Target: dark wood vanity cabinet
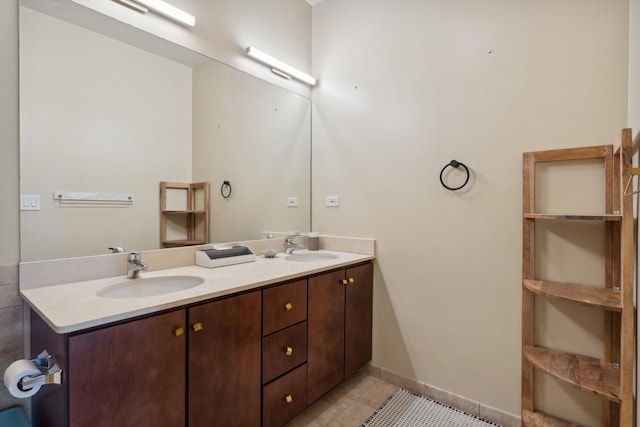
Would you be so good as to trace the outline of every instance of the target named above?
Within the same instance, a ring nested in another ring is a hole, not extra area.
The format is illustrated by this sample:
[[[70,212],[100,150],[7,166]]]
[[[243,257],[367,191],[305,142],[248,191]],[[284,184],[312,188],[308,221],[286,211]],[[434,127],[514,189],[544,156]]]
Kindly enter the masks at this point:
[[[68,342],[68,368],[65,372],[68,389],[68,423],[69,427],[156,426],[176,427],[183,424],[185,417],[184,397],[185,393],[184,368],[185,364],[185,336],[176,336],[174,331],[185,324],[184,309],[69,337]]]
[[[59,365],[64,369],[64,386],[47,386],[32,398],[34,427],[169,427],[186,426],[195,427],[216,425],[249,427],[261,425],[261,291],[249,293],[81,333],[66,335],[57,335],[32,311],[32,348],[46,348],[57,356]]]
[[[372,263],[359,265],[260,289],[133,320],[69,334],[56,334],[33,310],[31,324],[31,348],[35,351],[46,349],[56,356],[64,375],[63,386],[44,386],[32,399],[33,427],[146,427],[262,426],[277,427],[284,424],[371,359]]]
[[[373,264],[369,263],[361,266],[346,269],[345,279],[348,280],[345,289],[345,378],[351,375],[372,359],[372,315],[373,293]]]
[[[260,426],[261,402],[260,396],[261,354],[261,291],[255,291],[250,293],[204,304],[188,309],[189,325],[188,402],[188,427],[209,427],[213,425],[245,427]]]
[[[353,373],[371,359],[372,333],[373,265],[369,263],[308,278],[308,381],[307,402],[312,403]]]
[[[307,358],[307,279],[263,289],[263,329],[262,348],[263,418],[262,427],[279,427],[306,408],[307,374],[306,364]]]

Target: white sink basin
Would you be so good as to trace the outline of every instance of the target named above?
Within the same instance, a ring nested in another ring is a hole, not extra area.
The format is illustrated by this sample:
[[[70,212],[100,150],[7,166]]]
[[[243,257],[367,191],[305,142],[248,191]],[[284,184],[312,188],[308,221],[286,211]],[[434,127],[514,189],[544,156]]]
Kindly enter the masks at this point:
[[[305,252],[297,253],[293,252],[295,253],[285,256],[285,259],[290,261],[307,262],[327,261],[339,258],[339,256],[335,254],[320,252]]]
[[[107,287],[97,292],[96,295],[105,298],[133,298],[153,296],[171,293],[189,289],[204,283],[204,279],[196,276],[167,276],[162,277],[130,279]]]

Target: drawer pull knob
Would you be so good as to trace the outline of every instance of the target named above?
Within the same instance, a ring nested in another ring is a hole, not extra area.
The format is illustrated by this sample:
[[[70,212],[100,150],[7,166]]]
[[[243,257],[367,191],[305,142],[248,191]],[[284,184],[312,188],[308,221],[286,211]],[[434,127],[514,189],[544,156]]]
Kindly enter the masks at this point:
[[[292,395],[288,394],[284,397],[284,398],[286,402],[287,403],[289,404],[293,402],[293,398]]]
[[[174,330],[174,333],[176,337],[182,336],[185,332],[185,329],[183,327],[179,327]]]
[[[341,282],[343,285],[347,285],[348,283],[347,279],[342,279]]]
[[[289,303],[285,304],[285,308],[288,312],[289,311],[293,309],[293,307],[292,303],[288,302]]]
[[[291,356],[293,353],[293,348],[288,346],[287,346],[284,351],[287,356]]]
[[[195,332],[197,332],[203,330],[204,328],[202,323],[198,322],[199,323],[195,323],[192,327]]]
[[[355,283],[355,279],[351,277],[348,279],[348,283],[351,284]]]

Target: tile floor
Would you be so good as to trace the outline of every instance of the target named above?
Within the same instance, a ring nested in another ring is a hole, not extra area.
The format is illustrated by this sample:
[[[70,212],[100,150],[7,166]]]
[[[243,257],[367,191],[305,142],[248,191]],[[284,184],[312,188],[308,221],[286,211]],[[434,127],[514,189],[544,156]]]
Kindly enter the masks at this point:
[[[398,387],[370,375],[365,370],[361,370],[314,403],[303,412],[288,423],[285,427],[319,427],[323,426],[330,427],[357,427],[373,413]]]

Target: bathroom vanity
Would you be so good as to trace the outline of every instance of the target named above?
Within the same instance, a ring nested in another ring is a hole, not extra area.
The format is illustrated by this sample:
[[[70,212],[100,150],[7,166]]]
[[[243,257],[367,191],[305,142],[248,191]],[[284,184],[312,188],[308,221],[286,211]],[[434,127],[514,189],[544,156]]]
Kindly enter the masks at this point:
[[[102,426],[281,426],[371,360],[371,340],[373,256],[327,251],[338,256],[319,261],[295,262],[282,259],[270,260],[260,257],[256,262],[214,269],[191,266],[151,273],[147,275],[196,275],[205,279],[202,285],[173,294],[140,298],[138,302],[99,298],[100,290],[114,281],[107,279],[22,291],[32,308],[32,350],[45,348],[55,355],[64,371],[63,386],[45,386],[33,398],[33,426],[97,427]],[[68,313],[55,313],[60,293],[66,290],[77,297],[68,299],[66,311],[77,311],[75,319]],[[82,289],[89,294],[81,298]]]

